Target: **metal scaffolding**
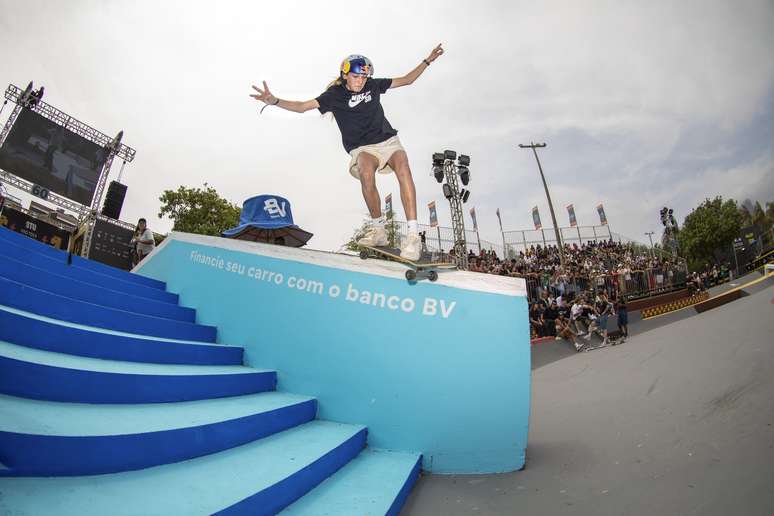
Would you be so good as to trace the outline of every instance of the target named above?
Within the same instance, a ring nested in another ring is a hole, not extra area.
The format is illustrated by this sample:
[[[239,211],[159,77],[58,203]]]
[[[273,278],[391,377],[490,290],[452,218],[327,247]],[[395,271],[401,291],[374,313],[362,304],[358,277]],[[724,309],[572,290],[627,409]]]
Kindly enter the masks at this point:
[[[444,164],[444,173],[447,184],[450,186],[452,195],[449,199],[452,219],[452,226],[454,234],[454,243],[455,257],[459,268],[463,270],[468,270],[468,257],[465,233],[464,220],[462,206],[462,202],[460,198],[456,167],[454,161],[447,159]]]
[[[86,224],[87,228],[81,253],[83,257],[88,257],[94,226],[102,199],[112,163],[115,157],[122,159],[124,163],[133,161],[136,151],[120,142],[124,131],[119,132],[117,136],[111,137],[78,120],[58,109],[42,101],[43,87],[37,92],[32,91],[32,81],[24,90],[10,83],[5,92],[5,99],[16,104],[0,134],[0,147],[4,143],[10,131],[23,109],[29,109],[73,133],[105,149],[107,156],[100,172],[90,207],[49,191],[43,199],[60,207],[78,214],[80,225]],[[39,197],[38,187],[32,182],[6,171],[0,170],[4,182],[21,190]]]

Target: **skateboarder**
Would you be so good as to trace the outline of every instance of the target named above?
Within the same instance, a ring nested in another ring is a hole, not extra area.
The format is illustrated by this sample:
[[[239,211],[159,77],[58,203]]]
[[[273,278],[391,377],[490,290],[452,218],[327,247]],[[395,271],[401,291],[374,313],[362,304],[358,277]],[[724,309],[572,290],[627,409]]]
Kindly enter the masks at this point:
[[[341,64],[338,76],[319,97],[306,101],[294,101],[281,99],[272,94],[265,80],[262,88],[252,85],[256,93],[250,96],[268,105],[272,105],[291,111],[302,113],[316,108],[323,114],[331,111],[342,134],[342,141],[345,149],[351,156],[349,171],[352,176],[360,181],[362,192],[372,220],[368,229],[358,244],[370,246],[383,246],[389,244],[381,212],[381,199],[376,187],[375,174],[395,172],[400,186],[401,200],[407,217],[408,235],[401,247],[401,257],[414,261],[421,257],[421,244],[418,228],[416,209],[416,192],[406,153],[401,144],[396,131],[387,120],[380,102],[380,95],[391,89],[412,84],[444,51],[440,44],[411,71],[402,77],[381,79],[373,78],[374,68],[370,59],[361,55],[350,55]]]

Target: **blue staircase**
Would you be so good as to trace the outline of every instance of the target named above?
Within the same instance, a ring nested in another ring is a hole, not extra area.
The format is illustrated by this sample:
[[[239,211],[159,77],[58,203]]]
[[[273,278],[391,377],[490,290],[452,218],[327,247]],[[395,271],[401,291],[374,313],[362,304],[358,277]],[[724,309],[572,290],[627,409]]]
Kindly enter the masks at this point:
[[[333,514],[338,515],[397,514],[419,475],[421,455],[368,448],[366,427],[316,419],[318,401],[313,397],[276,391],[278,372],[243,366],[243,348],[217,343],[217,328],[196,323],[196,310],[178,306],[178,296],[165,291],[165,284],[65,253],[0,227],[0,514],[38,515],[133,514]]]

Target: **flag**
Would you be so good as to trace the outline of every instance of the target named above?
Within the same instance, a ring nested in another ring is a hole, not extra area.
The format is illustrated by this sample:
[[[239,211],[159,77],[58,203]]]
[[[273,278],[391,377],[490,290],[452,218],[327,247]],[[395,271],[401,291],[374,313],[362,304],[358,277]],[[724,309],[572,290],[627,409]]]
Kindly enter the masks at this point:
[[[478,231],[476,214],[475,209],[473,206],[470,210],[470,214],[473,222],[473,227],[474,231]]]
[[[433,227],[437,227],[438,225],[437,215],[435,201],[433,201],[428,204],[428,206],[430,214],[430,226]]]
[[[392,195],[390,192],[385,198],[385,212],[387,217],[391,219],[392,207]]]
[[[577,222],[573,204],[571,204],[566,207],[568,212],[570,226],[573,227],[577,226]]]
[[[501,234],[503,230],[501,216],[499,208],[497,208],[496,213],[499,223]]]
[[[607,221],[606,217],[602,203],[600,203],[597,207],[598,215],[599,213],[600,223],[602,225],[607,225]]]
[[[539,212],[537,206],[534,206],[532,210],[532,215],[535,228],[537,230],[542,228]]]

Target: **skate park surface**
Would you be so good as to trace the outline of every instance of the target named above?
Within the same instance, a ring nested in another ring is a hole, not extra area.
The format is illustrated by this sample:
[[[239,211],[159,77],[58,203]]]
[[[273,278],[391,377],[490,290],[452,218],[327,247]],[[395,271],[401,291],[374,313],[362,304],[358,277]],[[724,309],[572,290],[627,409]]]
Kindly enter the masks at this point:
[[[564,341],[538,345],[533,353],[532,408],[525,470],[501,475],[425,475],[418,482],[401,514],[413,515],[541,515],[574,514],[582,515],[725,514],[774,515],[774,353],[774,282],[771,277],[737,300],[706,312],[676,319],[663,318],[664,324],[639,334],[637,327],[630,327],[630,338],[620,346],[575,355]]]

